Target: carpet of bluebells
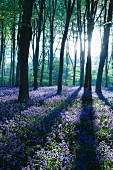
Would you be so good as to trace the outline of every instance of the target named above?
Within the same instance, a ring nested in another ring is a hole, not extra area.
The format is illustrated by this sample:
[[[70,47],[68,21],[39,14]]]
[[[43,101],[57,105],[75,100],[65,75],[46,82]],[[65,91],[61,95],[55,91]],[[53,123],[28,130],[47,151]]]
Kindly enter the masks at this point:
[[[30,100],[25,103],[17,103],[18,93],[18,88],[9,88],[1,87],[0,90],[0,170],[105,170],[113,170],[113,88],[109,89],[105,88],[102,89],[102,94],[96,94],[94,89],[92,89],[92,92],[79,87],[69,87],[63,86],[62,94],[56,95],[57,89],[56,85],[52,87],[39,87],[37,91],[30,90]]]

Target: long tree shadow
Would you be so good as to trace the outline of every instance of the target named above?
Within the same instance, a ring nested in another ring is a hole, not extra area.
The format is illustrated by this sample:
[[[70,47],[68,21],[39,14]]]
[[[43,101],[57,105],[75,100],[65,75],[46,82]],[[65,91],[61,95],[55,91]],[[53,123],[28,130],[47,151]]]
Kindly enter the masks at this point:
[[[63,110],[64,108],[65,110],[69,107],[67,106],[71,107],[75,99],[77,99],[79,91],[81,90],[81,87],[77,87],[79,88],[73,92],[66,100],[62,101],[59,107],[57,109],[57,107],[53,109],[55,110],[51,111],[53,112],[49,114],[45,117],[44,117],[43,121],[43,125],[45,125],[45,129],[44,127],[45,131],[43,133],[43,137],[44,135],[46,139],[47,134],[51,132],[52,130],[52,128],[55,124],[58,118],[60,119],[61,115],[60,114]],[[44,105],[44,100],[43,103]],[[45,139],[44,142],[45,144]],[[60,96],[59,94],[58,96]]]
[[[102,92],[100,93],[96,93],[99,99],[105,103],[105,105],[111,106],[110,107],[112,110],[113,108],[113,103],[111,104],[108,99],[104,96]],[[110,90],[109,89],[109,91],[110,91]]]
[[[80,122],[77,128],[78,128],[78,140],[77,142],[79,147],[77,149],[77,153],[76,157],[77,161],[76,170],[101,170],[101,168],[99,162],[98,156],[96,154],[96,141],[94,125],[94,112],[93,107],[92,92],[85,89],[82,98],[82,109],[80,117]]]

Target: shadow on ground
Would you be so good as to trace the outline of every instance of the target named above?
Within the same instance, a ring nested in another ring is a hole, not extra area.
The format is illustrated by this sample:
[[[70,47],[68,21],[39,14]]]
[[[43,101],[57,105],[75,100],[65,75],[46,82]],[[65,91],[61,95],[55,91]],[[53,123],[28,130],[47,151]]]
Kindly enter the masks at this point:
[[[112,108],[113,110],[113,103],[109,103],[111,102],[107,99],[109,98],[107,98],[102,94],[104,93],[97,93],[98,98],[105,103],[105,105],[109,106],[111,110]],[[110,91],[110,90],[109,89],[109,91]],[[112,95],[112,97],[113,97],[113,96]]]
[[[85,89],[82,98],[82,109],[80,117],[80,123],[77,128],[78,128],[78,141],[77,141],[79,148],[78,146],[76,154],[77,153],[76,157],[77,161],[76,170],[101,170],[98,157],[96,153],[96,140],[95,136],[94,121],[94,112],[93,107],[92,92]]]

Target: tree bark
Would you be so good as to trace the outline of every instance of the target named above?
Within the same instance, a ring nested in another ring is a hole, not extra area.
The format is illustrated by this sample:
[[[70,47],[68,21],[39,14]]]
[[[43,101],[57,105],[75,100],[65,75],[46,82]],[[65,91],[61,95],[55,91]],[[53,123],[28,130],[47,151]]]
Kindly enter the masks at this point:
[[[91,79],[92,81],[91,66],[91,44],[93,29],[94,29],[95,17],[97,9],[97,1],[92,0],[90,3],[90,0],[86,0],[86,6],[87,14],[86,12],[87,18],[87,28],[88,44],[88,52],[86,66],[86,72],[85,79],[84,88],[89,88],[87,89],[91,90],[91,86],[92,84]]]
[[[75,3],[75,0],[73,0],[72,5],[71,4],[71,0],[69,0],[68,3],[66,20],[64,32],[61,44],[60,57],[59,71],[58,76],[58,85],[57,94],[60,94],[62,90],[62,83],[63,69],[64,54],[65,42],[67,37],[69,24],[70,22],[71,17]]]
[[[3,52],[4,48],[3,50],[4,46],[4,20],[2,18],[1,23],[2,27],[0,28],[2,29],[1,34],[1,45],[0,58],[0,64],[1,66],[1,62],[3,57]]]
[[[32,28],[30,22],[31,19],[33,6],[34,0],[24,0],[23,7],[22,25],[21,27],[20,34],[19,50],[20,54],[19,52],[20,62],[20,80],[19,95],[18,100],[19,102],[23,102],[29,99],[29,95],[28,82],[28,58],[29,48],[32,32]]]
[[[52,86],[52,77],[53,63],[53,30],[54,24],[53,20],[50,24],[50,61],[49,74],[49,86]]]
[[[49,86],[52,86],[52,76],[53,72],[52,74],[53,70],[53,51],[54,37],[53,28],[54,30],[54,21],[56,9],[57,4],[57,0],[53,1],[55,0],[52,0],[52,7],[50,4],[50,0],[49,0],[49,4],[50,16],[50,21],[49,19],[50,23],[50,59],[49,74]]]
[[[102,41],[101,50],[100,59],[98,71],[96,85],[96,91],[97,93],[101,93],[101,88],[102,80],[103,70],[105,62],[105,60],[107,56],[108,52],[109,36],[111,24],[110,22],[112,21],[112,14],[113,8],[113,4],[112,0],[110,0],[109,6],[108,13],[107,23],[105,23],[104,30],[103,43]]]
[[[18,87],[19,86],[20,76],[20,62],[19,51],[19,47],[20,33],[20,25],[22,17],[20,12],[19,16],[19,20],[18,23],[19,21],[18,26],[17,40],[18,53],[17,54],[17,62],[16,71],[16,75],[15,86]],[[19,8],[22,9],[21,0],[19,0]]]
[[[77,21],[78,29],[80,44],[80,87],[83,87],[84,83],[84,54],[82,44],[82,30],[81,15],[81,0],[77,0]]]
[[[42,45],[43,53],[42,64],[41,73],[40,82],[40,86],[44,85],[43,84],[43,79],[44,71],[45,57],[45,13],[44,11],[43,22],[43,41]]]
[[[42,20],[44,3],[45,0],[41,0],[40,9],[39,16],[38,29],[36,39],[36,47],[35,54],[33,60],[34,75],[34,89],[35,91],[38,87],[37,79],[38,77],[38,67],[39,53],[39,49],[40,37],[41,33],[42,29],[41,31]],[[37,10],[37,7],[36,8]]]

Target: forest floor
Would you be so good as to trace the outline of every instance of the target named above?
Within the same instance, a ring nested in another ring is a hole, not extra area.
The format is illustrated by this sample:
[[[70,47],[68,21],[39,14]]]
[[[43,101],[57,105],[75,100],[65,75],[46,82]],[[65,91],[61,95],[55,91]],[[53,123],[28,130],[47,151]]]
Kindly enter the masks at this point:
[[[31,90],[30,93],[30,100],[26,103],[21,104],[17,102],[18,94],[18,89],[16,88],[1,87],[0,90],[0,170],[105,170],[113,170],[113,88],[103,88],[102,94],[96,94],[93,87],[92,93],[89,91],[79,87],[69,87],[63,86],[63,90],[62,95],[56,95],[57,87],[55,86],[52,87],[39,87],[39,89],[35,91]]]

